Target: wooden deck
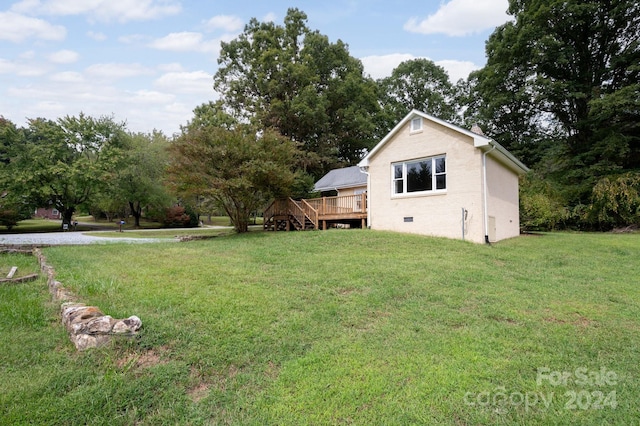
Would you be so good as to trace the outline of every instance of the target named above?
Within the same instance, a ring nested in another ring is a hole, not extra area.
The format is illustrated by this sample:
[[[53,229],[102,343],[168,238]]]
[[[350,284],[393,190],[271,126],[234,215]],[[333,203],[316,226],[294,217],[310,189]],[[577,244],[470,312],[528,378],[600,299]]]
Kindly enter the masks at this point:
[[[295,200],[290,198],[274,200],[264,212],[264,229],[276,231],[281,230],[293,230],[326,229],[339,224],[365,228],[367,217],[367,200],[366,193],[354,195]]]

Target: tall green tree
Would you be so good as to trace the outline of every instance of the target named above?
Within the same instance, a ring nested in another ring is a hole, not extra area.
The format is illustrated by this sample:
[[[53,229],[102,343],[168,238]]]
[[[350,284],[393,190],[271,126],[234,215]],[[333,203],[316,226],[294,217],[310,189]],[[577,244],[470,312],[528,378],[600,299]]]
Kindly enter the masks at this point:
[[[515,19],[496,29],[487,43],[488,65],[476,74],[478,80],[476,88],[484,108],[484,116],[497,118],[498,125],[491,132],[510,134],[520,144],[550,140],[554,143],[546,146],[541,165],[546,175],[563,184],[570,204],[588,203],[594,183],[601,177],[640,167],[640,104],[639,100],[640,62],[640,3],[634,0],[575,1],[553,0],[510,0],[509,12]]]
[[[94,118],[81,113],[78,117],[68,116],[55,121],[40,119],[30,119],[26,129],[23,149],[17,159],[15,179],[29,198],[41,205],[52,203],[63,215],[63,224],[70,224],[73,216],[78,207],[86,204],[100,191],[105,187],[117,162],[126,133],[124,123],[118,123],[109,117]]]
[[[16,172],[16,167],[15,160],[22,148],[23,142],[22,134],[15,124],[0,115],[0,225],[3,225],[10,229],[18,224],[19,221],[26,219],[32,216],[34,205],[24,196],[23,189],[16,182],[15,176]]]
[[[328,37],[308,28],[306,14],[296,9],[289,9],[282,25],[252,19],[239,37],[227,43],[223,42],[218,62],[220,66],[214,78],[214,86],[235,116],[251,121],[260,128],[274,128],[286,137],[302,144],[302,149],[308,153],[306,169],[317,176],[340,164],[355,164],[366,150],[374,145],[375,124],[373,118],[379,111],[375,82],[364,76],[362,63],[349,54],[347,45],[340,41],[331,44]]]
[[[177,192],[185,198],[203,197],[213,199],[227,213],[236,231],[240,233],[247,232],[251,214],[264,207],[271,198],[288,195],[296,180],[295,167],[300,154],[295,143],[272,129],[261,131],[250,125],[239,124],[230,129],[217,126],[194,126],[188,129],[171,145],[171,155],[170,178]]]
[[[379,96],[384,116],[387,121],[385,134],[407,114],[414,109],[422,111],[447,121],[453,122],[458,121],[456,101],[454,88],[445,69],[437,65],[433,61],[422,58],[402,62],[392,72],[391,76],[378,80]]]
[[[109,181],[108,190],[102,194],[110,199],[127,205],[134,219],[134,224],[136,228],[140,227],[140,221],[144,210],[150,208],[157,211],[169,206],[172,200],[165,185],[164,178],[169,161],[168,154],[169,141],[163,133],[156,131],[149,134],[137,133],[127,135],[123,142],[122,152],[115,168],[112,172],[112,177]]]

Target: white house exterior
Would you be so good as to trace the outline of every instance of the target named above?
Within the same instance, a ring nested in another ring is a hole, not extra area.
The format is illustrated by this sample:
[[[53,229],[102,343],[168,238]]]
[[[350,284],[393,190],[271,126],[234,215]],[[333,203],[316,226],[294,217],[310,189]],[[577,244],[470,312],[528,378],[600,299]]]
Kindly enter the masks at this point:
[[[519,210],[518,189],[519,177],[529,169],[495,141],[482,135],[462,128],[414,109],[364,157],[358,165],[367,175],[368,210],[367,225],[372,229],[403,232],[469,240],[478,243],[493,242],[519,235]]]

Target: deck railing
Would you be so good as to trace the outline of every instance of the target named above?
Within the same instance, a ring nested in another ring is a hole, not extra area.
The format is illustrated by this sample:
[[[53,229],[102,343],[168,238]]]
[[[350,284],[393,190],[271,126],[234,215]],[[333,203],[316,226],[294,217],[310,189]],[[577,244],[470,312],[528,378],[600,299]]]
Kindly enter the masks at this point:
[[[296,201],[290,198],[286,199],[278,199],[272,202],[264,211],[265,227],[268,218],[277,217],[286,217],[293,216],[300,225],[304,227],[307,219],[312,222],[315,229],[319,229],[319,222],[326,216],[332,217],[323,220],[333,220],[342,215],[347,216],[360,213],[366,213],[367,209],[367,197],[365,192],[361,194],[342,196],[326,197]]]
[[[290,198],[288,199],[289,203],[288,204],[290,209],[289,213],[295,218],[299,225],[304,228],[305,224],[305,213],[304,209],[300,206],[301,203]]]
[[[357,213],[364,213],[367,209],[367,202],[366,193],[343,196],[325,197],[313,199],[308,199],[304,200],[317,211],[319,216],[328,215],[335,215]]]

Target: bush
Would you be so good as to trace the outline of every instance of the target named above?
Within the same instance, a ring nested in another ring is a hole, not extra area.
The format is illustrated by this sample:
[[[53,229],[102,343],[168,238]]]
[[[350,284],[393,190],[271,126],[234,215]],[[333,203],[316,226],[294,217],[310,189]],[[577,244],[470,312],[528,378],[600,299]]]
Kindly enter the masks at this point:
[[[587,216],[588,220],[604,230],[632,225],[640,225],[640,172],[630,172],[616,176],[608,176],[599,180],[594,187],[592,193],[592,203],[589,208]]]
[[[530,173],[522,179],[520,186],[520,218],[521,228],[526,231],[533,231],[531,230],[544,231],[555,230],[569,217],[569,211],[565,205],[564,200],[557,190],[547,181],[538,176],[534,173]]]
[[[185,227],[198,227],[199,225],[199,218],[198,214],[192,206],[189,205],[185,206],[185,212],[189,217],[189,222],[184,224]]]
[[[187,214],[184,207],[180,206],[174,206],[166,209],[164,218],[163,218],[162,222],[165,227],[188,227],[191,220],[191,216]]]

